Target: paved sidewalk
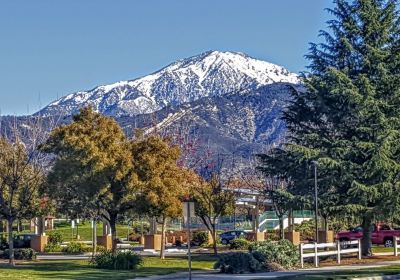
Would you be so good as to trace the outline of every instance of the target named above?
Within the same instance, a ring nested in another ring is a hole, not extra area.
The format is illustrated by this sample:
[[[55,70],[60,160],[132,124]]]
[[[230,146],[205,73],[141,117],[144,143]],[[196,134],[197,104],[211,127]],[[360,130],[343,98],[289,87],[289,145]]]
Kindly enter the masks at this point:
[[[222,274],[215,271],[209,272],[199,271],[195,271],[192,275],[192,280],[202,280],[206,279],[227,280],[236,279],[241,280],[264,279],[281,277],[286,276],[291,276],[314,273],[320,273],[336,271],[343,271],[356,270],[381,267],[400,264],[400,260],[398,261],[391,261],[379,262],[372,264],[351,265],[337,266],[323,267],[319,268],[303,269],[291,271],[283,272],[271,272],[248,274]],[[135,280],[188,280],[188,273],[186,272],[184,273],[178,273],[161,276],[153,276],[141,278],[135,278]]]
[[[37,260],[85,260],[90,259],[92,255],[90,254],[75,254],[77,255],[69,254],[38,254],[37,256]]]

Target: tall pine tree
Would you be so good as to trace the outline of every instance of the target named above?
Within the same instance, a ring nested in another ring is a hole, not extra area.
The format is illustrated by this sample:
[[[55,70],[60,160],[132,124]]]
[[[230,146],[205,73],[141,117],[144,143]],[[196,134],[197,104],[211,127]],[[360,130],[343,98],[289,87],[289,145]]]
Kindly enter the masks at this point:
[[[352,1],[336,0],[334,9],[328,10],[335,18],[327,23],[329,31],[320,31],[324,42],[320,44],[312,44],[307,57],[310,61],[310,73],[305,78],[306,91],[293,93],[293,100],[284,116],[291,135],[286,151],[299,164],[317,160],[322,174],[319,175],[321,185],[335,194],[339,202],[334,208],[337,212],[360,216],[364,230],[362,242],[363,255],[371,255],[371,227],[374,220],[386,218],[390,215],[398,215],[398,203],[400,192],[399,184],[400,98],[400,38],[398,6],[396,0],[356,0]]]

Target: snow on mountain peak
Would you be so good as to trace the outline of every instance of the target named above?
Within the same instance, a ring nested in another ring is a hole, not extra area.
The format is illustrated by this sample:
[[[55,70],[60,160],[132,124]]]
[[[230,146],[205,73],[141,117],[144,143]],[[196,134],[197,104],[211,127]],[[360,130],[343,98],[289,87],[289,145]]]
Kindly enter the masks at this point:
[[[296,84],[300,82],[297,74],[291,73],[283,67],[264,61],[253,58],[245,54],[236,52],[209,51],[201,54],[177,61],[152,74],[134,80],[117,82],[112,84],[99,86],[89,91],[82,91],[70,94],[50,104],[38,113],[45,115],[51,115],[58,114],[65,115],[76,113],[80,108],[90,105],[100,112],[110,115],[131,115],[154,112],[168,105],[177,105],[187,102],[191,102],[206,96],[222,95],[231,92],[246,89],[255,89],[261,86],[279,82]]]

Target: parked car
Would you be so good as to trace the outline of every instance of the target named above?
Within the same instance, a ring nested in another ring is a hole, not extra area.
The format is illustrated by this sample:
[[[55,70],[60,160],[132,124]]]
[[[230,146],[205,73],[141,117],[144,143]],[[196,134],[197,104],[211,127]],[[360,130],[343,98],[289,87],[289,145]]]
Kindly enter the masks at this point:
[[[14,248],[30,248],[31,246],[31,242],[32,236],[35,236],[35,234],[16,234],[18,235],[14,235],[13,240],[14,238]],[[8,242],[7,242],[0,244],[1,246],[0,250],[3,250],[8,248],[9,246]]]
[[[380,245],[384,245],[386,247],[393,247],[393,239],[396,235],[396,237],[400,237],[400,230],[395,230],[385,224],[380,225],[373,225],[373,229],[371,238],[372,244]],[[336,235],[336,240],[345,243],[346,241],[350,241],[360,239],[363,237],[363,227],[359,226],[350,231],[341,232]]]
[[[227,245],[228,244],[233,240],[237,238],[247,238],[247,234],[245,231],[239,230],[235,230],[233,231],[229,231],[219,234],[220,239],[221,237],[221,242],[223,245]]]

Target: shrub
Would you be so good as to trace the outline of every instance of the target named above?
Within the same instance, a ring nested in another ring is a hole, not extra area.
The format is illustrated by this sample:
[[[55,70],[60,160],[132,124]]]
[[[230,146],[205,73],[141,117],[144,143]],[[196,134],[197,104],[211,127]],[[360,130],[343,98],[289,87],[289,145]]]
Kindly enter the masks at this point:
[[[78,254],[86,252],[90,252],[92,249],[92,247],[83,243],[75,242],[70,242],[67,246],[63,248],[63,252],[73,254]]]
[[[102,251],[91,260],[91,263],[98,268],[106,269],[125,270],[132,270],[138,268],[144,262],[141,256],[131,251],[119,252],[114,253],[111,251]]]
[[[270,229],[266,231],[267,233],[268,240],[269,239],[274,241],[278,241],[280,240],[279,231],[280,230],[276,230]]]
[[[229,273],[233,274],[250,272],[253,273],[261,270],[261,266],[259,262],[254,258],[252,254],[248,253],[238,252],[230,253],[221,255],[219,259],[214,266],[215,269],[219,269],[223,273]]]
[[[14,249],[14,258],[17,260],[32,260],[36,259],[36,256],[37,254],[33,249],[29,248],[23,248],[19,249]],[[3,253],[1,257],[7,259],[9,258],[9,249],[6,249]]]
[[[281,240],[277,242],[270,241],[254,242],[250,247],[250,251],[255,259],[256,259],[265,266],[271,263],[276,263],[280,265],[286,269],[292,268],[298,265],[299,261],[299,255],[298,248],[294,245],[288,240]]]
[[[284,271],[285,271],[285,267],[284,269],[280,264],[272,262],[273,263],[265,263],[264,266],[265,270],[269,272]]]
[[[148,223],[136,222],[132,225],[133,232],[138,233],[136,234],[141,234],[142,228],[143,230],[143,234],[147,234],[150,230],[150,225]]]
[[[239,250],[248,250],[251,243],[251,242],[243,238],[236,238],[230,242],[230,249]]]
[[[201,246],[207,244],[208,244],[209,240],[208,232],[203,231],[199,232],[194,232],[193,234],[192,241],[194,245]]]
[[[139,242],[140,238],[141,238],[141,234],[139,233],[131,232],[129,235],[128,240],[130,241]]]
[[[50,231],[48,234],[48,243],[55,244],[61,244],[63,241],[63,237],[61,233],[57,231]]]
[[[2,236],[0,236],[0,250],[2,250],[8,248],[8,243],[6,238]]]
[[[61,248],[60,244],[54,243],[49,243],[45,246],[44,251],[45,252],[62,252],[62,246]]]
[[[315,224],[314,220],[310,220],[308,221],[304,221],[300,224],[295,224],[295,231],[298,231],[300,234],[300,239],[303,240],[313,241],[315,237]]]
[[[106,247],[102,245],[97,245],[96,250],[99,252],[107,251]]]

